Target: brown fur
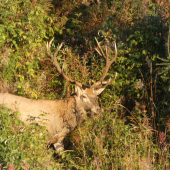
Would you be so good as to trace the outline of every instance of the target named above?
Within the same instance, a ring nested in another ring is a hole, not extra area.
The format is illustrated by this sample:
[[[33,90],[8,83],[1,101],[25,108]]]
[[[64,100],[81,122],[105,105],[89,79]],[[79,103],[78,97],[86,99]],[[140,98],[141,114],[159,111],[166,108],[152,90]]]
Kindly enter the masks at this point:
[[[108,56],[103,56],[106,60],[106,67],[100,79],[92,85],[88,86],[84,85],[81,83],[68,77],[63,71],[60,67],[56,57],[58,52],[61,48],[65,42],[62,42],[54,54],[49,53],[50,57],[58,71],[68,82],[75,84],[75,95],[69,97],[64,100],[52,100],[54,101],[46,100],[33,100],[22,97],[9,94],[4,91],[0,95],[0,104],[4,104],[7,107],[13,110],[17,110],[21,113],[19,117],[24,123],[28,123],[27,119],[30,117],[41,121],[44,119],[39,114],[46,113],[45,119],[47,119],[46,123],[46,127],[48,134],[52,135],[52,138],[48,141],[53,144],[56,150],[60,151],[64,149],[61,143],[65,136],[76,127],[78,123],[82,122],[86,116],[87,111],[92,111],[97,114],[100,110],[98,104],[97,97],[110,83],[116,79],[117,73],[114,79],[107,81],[103,81],[106,75],[111,64],[116,60],[117,56],[117,48],[115,42],[115,57],[110,61],[108,60]],[[51,44],[54,39],[54,36],[47,44],[47,52],[49,52]],[[103,52],[96,38],[95,38],[100,50],[95,49],[100,55],[104,53]],[[103,86],[99,86],[102,84],[106,84]],[[0,88],[4,88],[1,85]]]
[[[30,122],[26,120],[30,119],[28,118],[35,120],[38,124],[42,125],[46,124],[47,133],[52,137],[48,139],[49,144],[50,143],[55,145],[53,146],[59,151],[63,150],[63,145],[61,149],[61,143],[64,138],[70,131],[74,130],[78,123],[81,123],[87,117],[86,112],[92,110],[97,113],[100,109],[98,105],[97,104],[97,96],[92,88],[83,90],[78,87],[76,87],[76,94],[67,98],[63,100],[36,100],[28,99],[23,97],[10,94],[6,93],[0,93],[0,104],[4,104],[4,106],[9,108],[13,110],[13,111],[18,110],[16,111],[20,112],[19,119],[23,121],[23,122],[27,124]],[[44,116],[40,116],[40,114],[42,114],[45,113],[45,118]]]

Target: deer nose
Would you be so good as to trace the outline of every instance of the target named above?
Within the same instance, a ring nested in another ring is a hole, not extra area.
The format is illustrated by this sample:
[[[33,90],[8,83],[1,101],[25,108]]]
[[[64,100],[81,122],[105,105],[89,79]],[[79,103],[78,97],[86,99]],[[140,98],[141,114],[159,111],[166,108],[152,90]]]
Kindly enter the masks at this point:
[[[101,113],[102,111],[102,110],[98,105],[97,112],[97,113]]]
[[[97,109],[97,113],[101,113],[101,109],[98,105],[96,108]]]
[[[97,106],[92,109],[90,110],[93,112],[97,114],[101,112],[101,108],[98,106]]]

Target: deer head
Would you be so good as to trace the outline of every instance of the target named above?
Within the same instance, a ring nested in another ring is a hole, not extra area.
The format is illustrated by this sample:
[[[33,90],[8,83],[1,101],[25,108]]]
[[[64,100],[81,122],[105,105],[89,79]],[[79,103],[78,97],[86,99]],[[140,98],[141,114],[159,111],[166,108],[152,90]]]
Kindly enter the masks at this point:
[[[98,47],[96,50],[99,54],[99,55],[103,56],[106,62],[106,66],[104,70],[103,74],[100,79],[91,85],[85,85],[81,83],[76,80],[74,80],[69,77],[64,73],[63,68],[61,69],[57,60],[57,55],[62,46],[63,46],[64,42],[61,43],[58,48],[53,55],[50,52],[50,48],[51,44],[54,39],[53,37],[48,44],[48,41],[47,44],[47,51],[51,59],[50,59],[54,64],[57,70],[63,77],[65,79],[69,82],[73,84],[75,84],[75,90],[76,98],[75,96],[77,107],[77,108],[81,109],[81,111],[85,112],[90,110],[94,112],[94,113],[98,113],[100,112],[100,108],[98,105],[98,101],[97,96],[102,93],[107,86],[113,81],[116,79],[117,73],[116,74],[114,78],[111,80],[110,78],[108,81],[104,81],[104,79],[106,76],[110,66],[116,60],[117,56],[117,50],[116,43],[114,43],[115,49],[115,55],[114,57],[110,62],[107,50],[106,48],[106,55],[104,55],[104,53],[99,43],[95,37]]]

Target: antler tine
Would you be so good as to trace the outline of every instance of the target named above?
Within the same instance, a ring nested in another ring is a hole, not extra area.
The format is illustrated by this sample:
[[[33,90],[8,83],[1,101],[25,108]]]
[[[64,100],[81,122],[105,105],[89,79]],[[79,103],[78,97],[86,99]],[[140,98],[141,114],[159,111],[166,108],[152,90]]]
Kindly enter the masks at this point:
[[[106,44],[106,62],[108,59],[108,46]]]
[[[112,64],[116,59],[117,57],[117,50],[116,41],[114,41],[115,51],[115,56],[111,61]]]
[[[109,59],[108,56],[109,58],[108,49],[109,41],[106,37],[105,35],[104,39],[105,38],[107,44],[106,45],[106,61],[110,60]]]
[[[98,54],[101,56],[103,56],[97,48],[94,49],[98,52]]]
[[[111,82],[115,81],[115,80],[117,76],[117,72],[116,72],[115,76],[112,80],[111,77],[110,77],[108,81],[101,81],[103,82],[99,81],[96,82],[91,86],[96,87],[102,84],[106,84],[102,87],[106,88]]]
[[[54,40],[54,36],[48,43],[47,41],[47,52],[51,51],[50,50],[51,45],[53,40]]]
[[[64,43],[63,41],[55,52],[53,56],[55,59],[56,57],[56,56],[63,45]]]
[[[103,56],[104,59],[106,60],[106,56],[104,55],[104,53],[96,37],[95,37],[95,40],[96,40],[97,44],[98,45],[100,51],[98,51],[97,47],[96,50],[99,53],[99,55]],[[100,53],[100,51],[102,52]],[[101,54],[101,53],[103,53]]]
[[[103,81],[106,76],[109,69],[112,63],[116,60],[117,56],[117,49],[116,42],[114,42],[115,50],[115,56],[114,57],[110,62],[107,54],[106,59],[106,66],[102,76],[101,76],[100,80],[99,80],[93,84],[93,88],[95,86],[101,85],[99,84],[103,84]],[[109,83],[112,82],[111,80]],[[115,79],[116,78],[112,79],[115,80]],[[108,83],[108,82],[109,81],[105,82]]]
[[[83,87],[81,86],[83,85],[75,80],[73,80],[66,75],[60,67],[58,62],[56,56],[63,45],[64,43],[63,41],[59,46],[57,50],[55,51],[54,55],[50,54],[49,54],[54,63],[55,66],[57,70],[63,77],[65,79],[70,82],[79,86],[79,87]],[[47,43],[47,53],[50,49],[51,44],[54,39],[54,37],[49,41],[51,42]]]

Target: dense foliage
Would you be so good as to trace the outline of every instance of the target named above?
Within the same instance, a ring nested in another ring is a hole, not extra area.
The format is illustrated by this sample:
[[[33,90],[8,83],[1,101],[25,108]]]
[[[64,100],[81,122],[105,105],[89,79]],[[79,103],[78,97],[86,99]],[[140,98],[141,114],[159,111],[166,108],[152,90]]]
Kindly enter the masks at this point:
[[[118,74],[117,80],[107,87],[100,97],[100,102],[102,105],[103,113],[96,117],[90,118],[65,139],[66,151],[59,155],[51,149],[47,149],[44,131],[35,126],[23,126],[21,122],[16,118],[17,113],[13,113],[2,106],[0,110],[0,165],[2,168],[29,169],[162,169],[169,169],[170,155],[169,147],[170,137],[169,95],[170,89],[170,69],[169,65],[170,61],[170,0],[102,0],[55,0],[0,0],[0,92],[7,92],[31,98],[51,99],[64,98],[73,90],[74,86],[66,82],[57,72],[52,62],[47,59],[46,44],[53,37],[55,37],[51,50],[52,54],[62,40],[65,42],[64,48],[59,51],[58,60],[61,65],[65,62],[68,66],[64,70],[69,76],[83,83],[88,84],[90,77],[92,82],[99,79],[105,66],[104,60],[100,56],[95,50],[96,44],[94,37],[99,40],[104,52],[106,44],[110,49],[108,52],[110,59],[114,56],[114,48],[111,43],[116,40],[118,48],[118,58],[112,65],[106,78],[114,77],[116,71]]]

